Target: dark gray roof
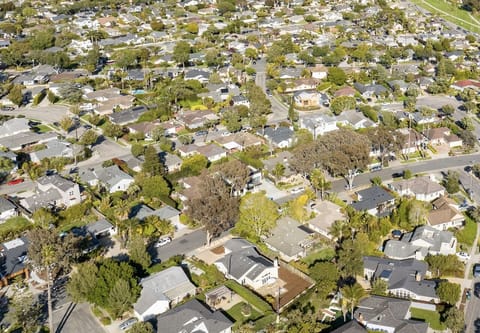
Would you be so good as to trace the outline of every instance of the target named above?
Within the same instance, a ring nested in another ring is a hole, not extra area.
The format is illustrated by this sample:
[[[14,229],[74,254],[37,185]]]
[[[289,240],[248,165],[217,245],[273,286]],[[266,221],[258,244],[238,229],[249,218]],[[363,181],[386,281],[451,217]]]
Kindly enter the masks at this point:
[[[17,208],[16,207],[13,203],[3,197],[0,197],[0,213],[3,212],[13,209]]]
[[[352,203],[352,207],[359,211],[364,211],[376,208],[381,204],[389,201],[395,198],[387,191],[381,187],[377,186],[373,186],[364,190],[358,191],[357,194],[359,198],[359,201]]]
[[[122,111],[119,112],[115,112],[109,115],[108,116],[112,123],[119,124],[121,125],[136,121],[142,114],[148,110],[145,106],[136,106],[129,109]]]
[[[37,182],[42,185],[50,185],[50,184],[59,189],[65,192],[75,186],[75,183],[69,180],[64,178],[57,174],[54,174],[50,176],[44,176],[37,179]]]
[[[405,319],[409,317],[409,310],[411,305],[411,301],[403,299],[399,299],[387,297],[376,296],[372,296],[361,300],[355,312],[354,317],[362,323],[366,323],[367,327],[376,325],[393,328],[395,332],[427,333],[428,324],[424,322]]]
[[[113,226],[108,220],[104,219],[103,219],[98,220],[98,221],[90,223],[86,226],[87,231],[94,236],[96,236],[113,228]]]
[[[402,288],[420,296],[429,297],[433,299],[438,297],[435,290],[436,284],[434,281],[423,280],[423,278],[426,274],[428,267],[427,263],[414,259],[398,260],[369,256],[364,256],[363,259],[365,269],[372,270],[374,271],[374,278],[382,278],[386,280],[388,284],[388,290],[400,289]],[[422,278],[417,281],[417,276]]]
[[[254,245],[243,239],[231,239],[223,246],[227,249],[232,251],[217,261],[223,264],[227,268],[227,273],[237,279],[241,279],[246,274],[249,279],[254,280],[259,275],[263,273],[266,268],[273,267],[273,262],[259,253],[254,246]]]
[[[308,242],[310,233],[303,229],[301,224],[289,217],[283,217],[277,221],[277,224],[275,228],[271,230],[271,236],[264,241],[266,243],[275,249],[284,254],[291,257],[299,254],[303,252]]]
[[[19,260],[20,257],[27,255],[28,245],[28,241],[26,237],[21,237],[1,244],[0,259],[0,276],[3,277],[7,276],[12,275],[24,269],[26,265],[25,260]]]
[[[349,322],[332,331],[331,333],[366,333],[367,331],[364,327],[355,320],[353,320]]]
[[[286,141],[293,138],[294,133],[293,130],[288,127],[284,127],[282,126],[277,128],[273,127],[266,127],[263,132],[264,136],[276,144],[280,144],[282,141]],[[262,132],[260,129],[257,134],[261,134]]]
[[[226,317],[222,312],[218,311],[213,312],[199,301],[194,299],[161,315],[157,316],[157,333],[196,333],[203,332],[205,331],[198,328],[204,326],[207,333],[219,333],[233,326],[233,322]]]

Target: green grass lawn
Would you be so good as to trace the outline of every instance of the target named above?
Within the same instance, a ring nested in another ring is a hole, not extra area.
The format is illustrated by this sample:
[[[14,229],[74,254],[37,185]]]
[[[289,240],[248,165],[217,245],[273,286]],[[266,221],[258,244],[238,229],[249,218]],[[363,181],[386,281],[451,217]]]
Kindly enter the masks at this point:
[[[241,297],[247,302],[260,311],[264,313],[271,312],[272,308],[269,303],[268,303],[262,299],[254,293],[236,282],[232,280],[226,280],[225,285],[236,293]]]
[[[53,129],[49,126],[42,124],[39,125],[35,127],[38,128],[38,133],[42,133],[51,132]]]
[[[457,239],[458,243],[464,244],[470,247],[473,245],[476,235],[477,226],[475,222],[471,219],[467,217],[465,219],[465,225],[463,229],[459,230],[456,234]]]
[[[480,33],[480,28],[478,23],[472,17],[469,12],[458,7],[458,5],[442,0],[412,0],[412,2],[429,11],[439,16],[468,30]],[[444,14],[448,13],[449,15]]]
[[[242,307],[246,304],[245,302],[241,302],[233,306],[233,307],[226,311],[227,314],[235,320],[236,326],[238,326],[248,321],[254,321],[261,317],[262,315],[261,313],[257,311],[253,308],[251,308],[251,312],[249,316],[244,316],[241,311],[242,311]]]
[[[323,261],[332,259],[335,255],[335,250],[332,248],[326,248],[312,253],[302,259],[303,262],[309,266],[313,265],[316,261]]]
[[[23,217],[19,216],[7,219],[4,223],[0,224],[0,240],[7,240],[12,239],[19,236],[22,232],[34,226],[30,221]]]
[[[415,308],[411,308],[411,318],[414,319],[422,320],[428,323],[431,328],[435,330],[444,330],[445,326],[440,321],[440,314],[439,312],[426,310]]]

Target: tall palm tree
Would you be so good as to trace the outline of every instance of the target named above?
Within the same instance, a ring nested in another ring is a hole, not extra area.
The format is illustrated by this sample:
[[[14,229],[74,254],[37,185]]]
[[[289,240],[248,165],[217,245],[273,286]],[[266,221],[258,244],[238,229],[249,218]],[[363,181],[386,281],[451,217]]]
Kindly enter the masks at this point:
[[[342,296],[350,307],[351,317],[353,320],[354,309],[360,300],[366,296],[366,292],[365,291],[360,284],[356,283],[352,285],[347,285],[341,289]]]
[[[42,262],[43,267],[46,271],[47,275],[47,300],[48,306],[49,328],[50,332],[54,332],[53,327],[53,313],[52,309],[51,286],[51,271],[55,263],[56,255],[54,247],[50,245],[45,245],[42,249],[43,264]]]

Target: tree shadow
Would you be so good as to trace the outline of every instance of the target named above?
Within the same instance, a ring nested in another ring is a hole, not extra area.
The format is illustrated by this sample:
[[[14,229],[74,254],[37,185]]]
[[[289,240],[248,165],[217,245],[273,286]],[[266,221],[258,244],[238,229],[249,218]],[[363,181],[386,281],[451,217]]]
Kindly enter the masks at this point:
[[[76,306],[76,303],[72,303],[74,302],[70,303],[58,326],[55,330],[55,333],[60,333],[64,327],[67,321],[71,315]]]

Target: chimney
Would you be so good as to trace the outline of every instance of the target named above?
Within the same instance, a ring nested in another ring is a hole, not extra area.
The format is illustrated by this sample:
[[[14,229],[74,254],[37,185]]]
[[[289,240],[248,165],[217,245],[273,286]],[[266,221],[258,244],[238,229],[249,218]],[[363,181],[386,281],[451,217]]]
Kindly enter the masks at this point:
[[[273,262],[274,266],[275,267],[279,267],[278,258],[279,257],[276,257]]]
[[[422,279],[421,273],[417,271],[415,275],[415,280],[418,282],[420,282]]]

